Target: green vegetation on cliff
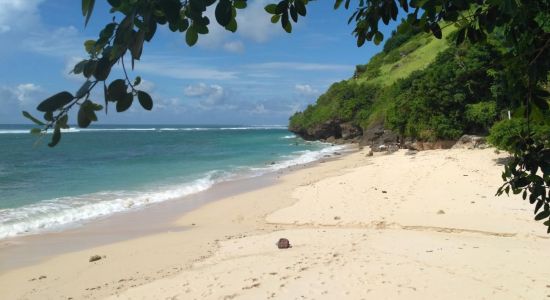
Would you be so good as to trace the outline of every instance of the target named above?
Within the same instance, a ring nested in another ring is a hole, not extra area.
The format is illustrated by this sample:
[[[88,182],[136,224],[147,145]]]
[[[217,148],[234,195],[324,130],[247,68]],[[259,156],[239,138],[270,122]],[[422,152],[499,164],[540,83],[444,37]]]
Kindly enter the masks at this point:
[[[465,133],[478,134],[488,133],[492,124],[516,106],[503,91],[502,68],[498,62],[502,55],[497,41],[476,45],[465,43],[458,47],[444,39],[438,40],[428,34],[409,31],[394,33],[386,43],[383,51],[371,58],[368,64],[357,66],[353,78],[333,84],[315,103],[290,118],[290,128],[294,131],[304,131],[329,121],[350,122],[366,130],[373,125],[383,123],[385,127],[393,130],[403,136],[426,141],[446,139],[456,139]],[[450,26],[443,30],[451,41],[455,37]]]

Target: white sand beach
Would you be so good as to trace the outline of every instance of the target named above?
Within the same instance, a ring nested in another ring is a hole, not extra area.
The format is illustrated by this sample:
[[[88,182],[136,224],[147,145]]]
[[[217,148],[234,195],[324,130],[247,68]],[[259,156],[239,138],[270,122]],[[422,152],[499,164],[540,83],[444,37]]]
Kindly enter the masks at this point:
[[[549,254],[550,240],[542,224],[534,221],[531,206],[519,197],[495,197],[495,191],[500,185],[501,161],[506,154],[495,154],[494,149],[476,150],[459,149],[424,151],[413,154],[404,150],[388,155],[367,156],[368,148],[354,153],[285,174],[274,184],[209,203],[180,217],[168,230],[124,241],[54,256],[32,265],[3,271],[0,275],[0,294],[2,299],[342,299],[541,299],[550,297],[550,267]],[[288,238],[292,246],[288,249],[277,249],[278,238]],[[88,262],[91,255],[105,256],[100,261]],[[10,257],[0,254],[2,260]]]

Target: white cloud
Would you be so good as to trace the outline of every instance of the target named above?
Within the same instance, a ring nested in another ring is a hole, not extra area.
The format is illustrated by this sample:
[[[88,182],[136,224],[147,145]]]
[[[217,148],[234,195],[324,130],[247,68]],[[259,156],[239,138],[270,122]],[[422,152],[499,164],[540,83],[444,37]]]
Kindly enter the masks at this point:
[[[348,71],[354,68],[351,65],[333,64],[307,63],[297,62],[266,62],[268,63],[252,64],[246,67],[257,70],[284,70],[307,71]]]
[[[226,42],[223,47],[226,50],[230,52],[237,53],[243,53],[245,49],[243,42],[239,41],[234,41],[230,42]]]
[[[41,89],[39,86],[32,83],[26,83],[24,84],[20,84],[14,89],[14,93],[18,101],[23,105],[33,103],[35,102],[37,93],[41,91]]]
[[[38,85],[31,83],[24,83],[14,86],[0,86],[0,103],[3,108],[0,112],[0,123],[18,123],[25,122],[25,120],[21,115],[21,110],[27,110],[32,112],[36,106],[45,96],[44,90]]]
[[[187,86],[184,91],[184,95],[193,98],[200,98],[199,105],[202,109],[208,109],[213,108],[216,106],[220,106],[225,104],[226,99],[228,95],[224,88],[216,84],[208,85],[204,83],[199,83],[199,84]]]
[[[253,108],[253,109],[248,111],[249,113],[256,114],[264,114],[268,112],[269,111],[265,108],[264,104],[256,104]]]
[[[0,94],[4,100],[9,101],[20,106],[26,106],[29,104],[35,104],[37,99],[36,97],[42,90],[38,85],[31,83],[24,83],[13,87],[4,86],[0,87]]]
[[[148,93],[155,91],[155,89],[156,85],[152,82],[148,80],[142,79],[141,82],[137,88],[138,89],[144,91]]]
[[[302,85],[300,84],[296,84],[295,87],[295,91],[299,93],[298,94],[305,96],[309,96],[318,95],[319,93],[319,91],[311,87],[310,85],[306,84]]]
[[[28,33],[28,37],[22,41],[24,49],[30,51],[45,55],[65,57],[75,57],[85,55],[84,49],[82,45],[85,38],[81,36],[78,29],[73,26],[68,26],[66,27],[60,27],[48,32],[41,30]]]
[[[29,28],[34,24],[39,22],[38,6],[44,0],[0,0],[0,34],[9,32],[25,30]]]
[[[210,19],[209,32],[207,35],[200,35],[198,45],[208,48],[222,48],[229,52],[240,53],[244,52],[244,42],[228,41],[236,36],[258,43],[262,43],[283,32],[282,28],[275,24],[271,23],[269,14],[265,12],[264,8],[267,4],[271,3],[270,0],[256,0],[249,1],[246,9],[237,11],[237,17],[238,29],[236,33],[233,33],[220,26],[215,19],[214,10],[215,4],[204,14]]]
[[[258,0],[254,1],[250,1],[247,8],[238,12],[237,16],[238,28],[238,33],[243,36],[256,42],[265,42],[274,36],[283,32],[282,28],[279,25],[271,23],[269,14],[264,9],[265,5],[274,2],[270,0]]]

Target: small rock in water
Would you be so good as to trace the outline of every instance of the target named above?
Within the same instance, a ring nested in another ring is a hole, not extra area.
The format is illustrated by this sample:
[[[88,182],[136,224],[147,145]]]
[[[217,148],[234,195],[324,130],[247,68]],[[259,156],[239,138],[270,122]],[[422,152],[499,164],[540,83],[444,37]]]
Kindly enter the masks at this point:
[[[285,238],[281,238],[277,243],[277,247],[280,249],[287,249],[291,247],[289,240]]]
[[[445,211],[441,210],[440,210],[436,213],[439,214],[445,214]]]
[[[102,257],[98,255],[94,255],[89,258],[89,262],[94,262],[102,259]]]
[[[274,165],[275,165],[275,161],[274,163],[273,161],[269,164]]]
[[[333,154],[337,156],[342,154],[338,152],[334,152]]]

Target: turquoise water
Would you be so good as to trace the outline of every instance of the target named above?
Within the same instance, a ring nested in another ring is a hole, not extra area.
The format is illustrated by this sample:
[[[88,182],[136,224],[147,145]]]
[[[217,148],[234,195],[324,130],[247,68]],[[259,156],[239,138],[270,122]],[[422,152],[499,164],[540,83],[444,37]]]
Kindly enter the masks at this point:
[[[270,126],[168,126],[164,125],[132,126],[100,126],[86,130],[72,129],[65,133],[59,146],[52,149],[47,147],[48,135],[36,145],[37,137],[28,134],[28,127],[12,125],[0,125],[0,238],[69,226],[99,217],[133,209],[143,208],[153,203],[179,198],[205,190],[218,182],[238,178],[256,176],[294,165],[311,162],[336,149],[325,144],[304,141],[296,137],[284,127]]]

